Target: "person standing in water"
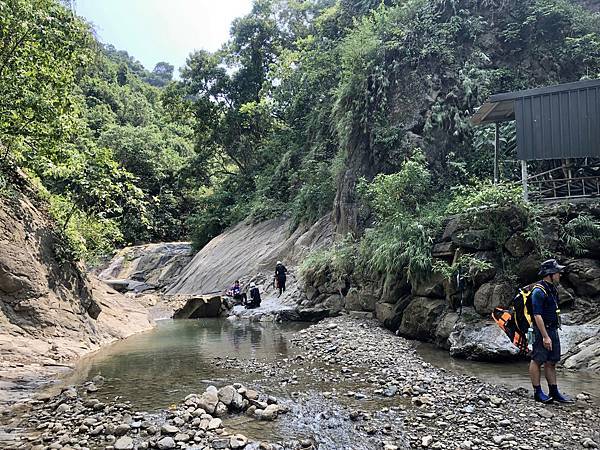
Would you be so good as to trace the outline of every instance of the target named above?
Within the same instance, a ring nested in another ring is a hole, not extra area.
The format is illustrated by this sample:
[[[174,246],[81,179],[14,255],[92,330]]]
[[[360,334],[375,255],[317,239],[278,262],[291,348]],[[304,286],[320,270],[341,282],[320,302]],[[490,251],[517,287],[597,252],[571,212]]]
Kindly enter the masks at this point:
[[[286,280],[286,273],[288,272],[286,268],[281,261],[277,261],[275,272],[275,278],[277,285],[278,290],[279,288],[279,293],[278,297],[280,297],[285,290]]]

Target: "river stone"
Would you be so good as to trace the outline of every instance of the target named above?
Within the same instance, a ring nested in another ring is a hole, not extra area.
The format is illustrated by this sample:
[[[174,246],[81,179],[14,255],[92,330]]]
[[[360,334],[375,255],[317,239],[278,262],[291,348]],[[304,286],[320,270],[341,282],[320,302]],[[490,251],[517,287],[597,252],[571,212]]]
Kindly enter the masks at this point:
[[[159,449],[160,450],[165,450],[172,449],[176,447],[176,444],[172,437],[165,437],[158,441],[157,445]]]
[[[230,406],[233,400],[234,395],[238,393],[237,392],[236,390],[233,386],[229,385],[222,388],[218,391],[218,397],[221,402],[226,406]]]
[[[127,424],[119,424],[115,429],[114,434],[117,436],[122,436],[128,433],[130,429],[130,426]]]
[[[209,431],[218,429],[218,428],[222,427],[222,420],[218,418],[215,418],[209,421],[207,429],[209,430]]]
[[[133,448],[133,439],[130,437],[126,436],[122,436],[115,442],[114,447],[115,450],[132,450]]]
[[[175,435],[174,440],[176,442],[186,442],[190,440],[190,436],[188,434],[182,433],[178,433],[180,434]]]
[[[216,408],[219,401],[218,392],[210,391],[208,390],[200,396],[199,403],[200,408],[204,409],[208,414],[213,414]]]
[[[217,439],[213,441],[212,442],[211,444],[213,449],[225,449],[229,448],[230,439]]]
[[[220,402],[219,402],[216,407],[215,410],[214,415],[218,416],[216,417],[221,417],[226,415],[228,413],[228,409],[226,405],[224,403]]]
[[[232,449],[237,449],[245,447],[248,441],[246,437],[244,435],[238,434],[237,435],[231,436],[230,440],[229,445]]]
[[[246,398],[249,400],[257,400],[259,396],[257,391],[250,389],[248,389],[246,393]]]
[[[175,426],[168,424],[166,424],[161,427],[161,434],[175,434],[179,432],[179,428],[178,428]]]

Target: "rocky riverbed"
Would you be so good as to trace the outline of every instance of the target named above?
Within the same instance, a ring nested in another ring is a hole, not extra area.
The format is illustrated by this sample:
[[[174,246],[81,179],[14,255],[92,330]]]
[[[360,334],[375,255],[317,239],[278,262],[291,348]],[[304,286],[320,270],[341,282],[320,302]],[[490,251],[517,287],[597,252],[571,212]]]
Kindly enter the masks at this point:
[[[292,342],[302,351],[292,360],[272,364],[254,360],[249,364],[233,359],[214,361],[225,366],[246,365],[246,369],[259,372],[293,389],[300,385],[327,388],[322,393],[323,397],[342,404],[343,420],[351,425],[356,436],[369,443],[359,448],[406,448],[477,449],[598,448],[600,441],[600,409],[586,392],[569,393],[576,397],[575,405],[541,405],[533,401],[530,392],[521,388],[509,389],[487,383],[483,380],[450,372],[427,363],[415,352],[413,343],[384,330],[375,320],[355,319],[344,316],[328,319],[299,332]],[[294,392],[300,403],[306,400],[306,393]]]
[[[102,402],[95,397],[103,383],[103,377],[96,376],[93,381],[79,387],[69,386],[56,395],[41,395],[32,403],[31,408],[22,414],[19,423],[22,438],[7,448],[40,450],[49,449],[107,449],[114,450],[153,449],[166,450],[183,448],[204,449],[232,449],[265,450],[285,448],[311,448],[312,442],[289,442],[282,444],[272,444],[250,440],[245,436],[225,428],[223,418],[235,415],[247,415],[251,420],[272,421],[289,411],[288,407],[279,403],[275,397],[261,394],[238,383],[218,389],[211,385],[201,395],[193,394],[186,396],[182,403],[158,413],[151,413],[134,411],[129,401]]]
[[[139,412],[123,398],[108,402],[102,395],[102,378],[78,388],[67,387],[57,396],[42,397],[34,402],[32,409],[19,414],[22,439],[15,448],[100,448],[112,450],[186,448],[259,448],[380,449],[389,450],[414,448],[479,449],[598,448],[600,409],[596,399],[586,392],[568,392],[578,399],[574,405],[541,405],[533,402],[530,393],[521,388],[510,389],[432,366],[415,353],[414,343],[394,335],[374,320],[343,316],[328,319],[297,332],[287,339],[293,348],[284,356],[269,358],[241,353],[237,356],[214,357],[206,362],[228,373],[246,374],[254,389],[278,396],[262,396],[238,383],[218,389],[211,387],[199,395],[182,395],[181,403],[159,412]],[[237,435],[241,429],[239,418],[255,422],[253,438]],[[278,430],[274,439],[273,426]]]

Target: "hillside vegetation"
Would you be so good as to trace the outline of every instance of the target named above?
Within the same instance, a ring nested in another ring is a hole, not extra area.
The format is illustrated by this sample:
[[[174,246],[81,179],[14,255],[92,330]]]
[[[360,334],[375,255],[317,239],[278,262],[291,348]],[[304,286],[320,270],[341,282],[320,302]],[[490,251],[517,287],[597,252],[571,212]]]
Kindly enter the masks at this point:
[[[2,144],[0,191],[7,196],[14,187],[16,166],[25,169],[45,196],[74,257],[96,258],[125,243],[192,238],[198,249],[229,226],[249,217],[256,221],[287,214],[297,223],[311,223],[331,211],[342,243],[328,254],[314,255],[306,264],[340,265],[334,251],[344,251],[342,271],[358,268],[379,273],[405,270],[414,278],[432,270],[431,241],[446,215],[473,206],[508,200],[520,205],[518,189],[485,185],[492,172],[493,130],[470,126],[469,116],[492,93],[598,77],[600,73],[600,15],[590,12],[585,1],[549,0],[255,0],[251,13],[233,22],[229,40],[218,52],[196,51],[190,55],[178,81],[172,79],[173,67],[161,62],[150,73],[125,52],[97,43],[89,26],[56,0],[0,0],[0,140]],[[504,179],[513,177],[516,167],[507,163],[501,168]],[[508,143],[515,135],[510,123],[502,127]]]

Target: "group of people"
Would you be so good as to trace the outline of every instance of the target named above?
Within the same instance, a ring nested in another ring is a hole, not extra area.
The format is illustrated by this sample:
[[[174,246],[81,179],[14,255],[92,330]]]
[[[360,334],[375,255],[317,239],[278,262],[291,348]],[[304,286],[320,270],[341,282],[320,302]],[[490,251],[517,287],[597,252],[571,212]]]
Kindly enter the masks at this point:
[[[251,309],[260,307],[261,301],[260,291],[254,282],[251,282],[249,288],[249,293],[243,292],[239,280],[236,280],[234,284],[225,294],[244,305],[246,309]],[[285,290],[287,275],[288,270],[281,261],[277,261],[274,278],[274,286],[279,291],[278,296],[279,298]],[[249,294],[250,298],[248,301],[248,295]]]
[[[560,277],[565,267],[558,264],[555,258],[541,263],[539,274],[542,278],[531,291],[533,340],[529,373],[533,387],[535,400],[540,402],[547,403],[554,401],[563,403],[572,402],[570,398],[560,393],[557,386],[556,365],[559,361],[561,354],[558,330],[560,329],[559,302],[557,287],[560,281]],[[250,301],[246,293],[242,291],[239,280],[236,280],[234,284],[226,293],[238,301],[248,309],[257,308],[261,303],[261,297],[259,289],[254,282],[250,283],[249,293]],[[278,291],[278,297],[282,295],[286,288],[287,269],[282,262],[278,261],[275,268],[274,279],[274,286]],[[543,391],[540,381],[542,366],[548,386],[548,395]]]

